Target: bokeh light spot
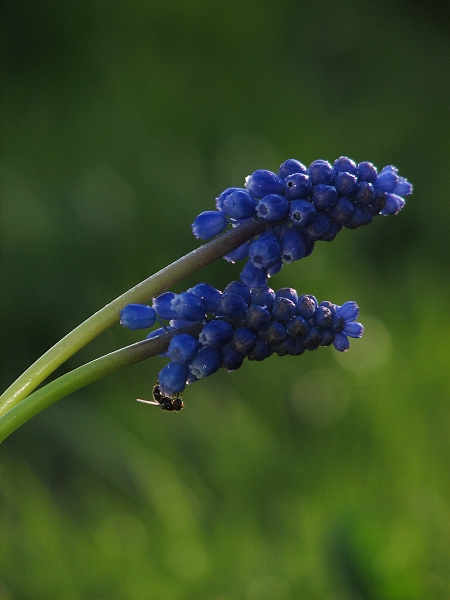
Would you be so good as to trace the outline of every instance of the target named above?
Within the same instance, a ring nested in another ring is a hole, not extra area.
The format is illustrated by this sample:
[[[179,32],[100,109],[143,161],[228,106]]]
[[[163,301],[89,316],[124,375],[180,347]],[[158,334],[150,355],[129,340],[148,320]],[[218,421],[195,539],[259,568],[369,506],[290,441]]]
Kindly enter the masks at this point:
[[[321,369],[310,372],[298,379],[294,385],[292,391],[292,401],[294,408],[303,422],[309,425],[324,427],[333,423],[339,419],[348,407],[350,396],[348,388],[344,378],[332,370]]]

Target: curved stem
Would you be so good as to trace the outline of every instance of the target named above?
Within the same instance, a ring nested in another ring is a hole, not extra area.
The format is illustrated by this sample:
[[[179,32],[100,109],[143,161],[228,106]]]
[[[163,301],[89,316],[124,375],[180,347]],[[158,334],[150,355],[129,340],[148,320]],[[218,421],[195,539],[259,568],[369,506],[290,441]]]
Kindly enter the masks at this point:
[[[142,341],[123,348],[94,360],[60,377],[26,397],[18,404],[8,410],[4,415],[0,416],[0,442],[34,416],[60,399],[116,371],[166,351],[170,341],[175,334],[184,333],[199,336],[203,323],[196,323],[189,326],[152,339]]]
[[[63,338],[43,355],[20,376],[0,397],[0,416],[19,403],[28,395],[59,366],[95,337],[118,321],[118,315],[120,310],[129,303],[142,303],[158,295],[175,283],[192,274],[226,254],[265,229],[268,225],[263,221],[252,221],[238,226],[186,255],[135,286],[108,304],[85,321]]]

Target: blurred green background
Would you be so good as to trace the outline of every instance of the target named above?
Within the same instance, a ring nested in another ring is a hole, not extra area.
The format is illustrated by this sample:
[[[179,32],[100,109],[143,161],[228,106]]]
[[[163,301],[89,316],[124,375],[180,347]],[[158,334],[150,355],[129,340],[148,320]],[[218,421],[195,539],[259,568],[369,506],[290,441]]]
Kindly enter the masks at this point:
[[[333,161],[342,154],[382,166],[393,163],[416,187],[399,216],[376,219],[370,227],[342,232],[332,244],[317,244],[312,256],[285,269],[272,280],[273,287],[290,286],[340,304],[349,299],[358,301],[367,333],[342,356],[329,347],[300,357],[272,358],[264,364],[249,363],[232,375],[220,372],[185,391],[186,410],[174,415],[136,403],[136,397],[149,397],[163,358],[139,364],[64,399],[17,431],[0,446],[0,599],[125,600],[160,599],[243,600],[387,600],[448,599],[450,595],[450,415],[448,234],[449,96],[449,18],[448,3],[257,0],[119,2],[20,0],[2,3],[0,32],[2,52],[1,157],[2,340],[1,379],[3,389],[64,334],[123,291],[197,246],[189,227],[197,213],[214,208],[214,198],[226,187],[243,185],[244,177],[257,168],[275,169],[290,156],[308,164],[317,157]],[[143,337],[116,326],[71,359],[59,373]],[[238,268],[220,261],[178,285],[177,292],[201,280],[222,288],[239,274]]]

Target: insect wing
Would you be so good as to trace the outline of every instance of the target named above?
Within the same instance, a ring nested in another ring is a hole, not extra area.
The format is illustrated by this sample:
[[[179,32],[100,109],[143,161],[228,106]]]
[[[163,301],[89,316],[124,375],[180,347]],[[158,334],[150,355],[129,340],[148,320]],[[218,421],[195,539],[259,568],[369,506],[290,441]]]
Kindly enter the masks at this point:
[[[140,403],[145,403],[158,406],[160,406],[162,405],[158,402],[154,400],[137,399],[137,401],[142,402]]]

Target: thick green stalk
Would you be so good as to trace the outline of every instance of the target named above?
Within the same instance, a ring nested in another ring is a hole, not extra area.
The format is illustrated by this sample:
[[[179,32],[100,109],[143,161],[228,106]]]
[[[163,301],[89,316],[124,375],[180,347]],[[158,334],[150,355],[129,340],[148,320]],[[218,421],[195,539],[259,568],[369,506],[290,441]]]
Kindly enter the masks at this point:
[[[158,295],[175,283],[192,274],[236,248],[247,240],[261,232],[267,227],[267,223],[260,221],[251,221],[229,231],[212,241],[205,244],[176,261],[132,288],[98,311],[72,331],[51,348],[23,373],[0,397],[0,416],[19,403],[27,396],[59,366],[94,338],[118,321],[119,311],[129,303],[140,303],[145,302]]]
[[[16,405],[12,407],[0,417],[0,443],[14,431],[34,416],[60,399],[118,370],[164,352],[173,336],[177,333],[188,333],[198,336],[203,324],[196,323],[189,326],[160,336],[156,338],[139,342],[103,356],[80,367],[58,378],[31,394]]]

